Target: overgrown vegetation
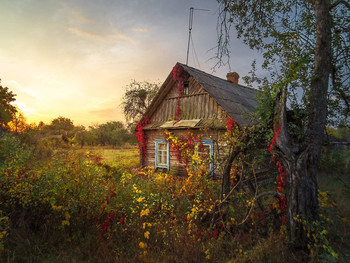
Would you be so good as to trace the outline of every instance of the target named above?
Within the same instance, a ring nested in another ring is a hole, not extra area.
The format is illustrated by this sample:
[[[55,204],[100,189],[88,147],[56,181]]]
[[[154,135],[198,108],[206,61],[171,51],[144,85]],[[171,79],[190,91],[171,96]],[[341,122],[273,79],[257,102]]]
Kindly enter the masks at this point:
[[[262,69],[267,73],[260,79],[256,74],[254,61],[251,76],[245,78],[250,85],[254,82],[258,84],[263,94],[259,102],[264,114],[260,116],[259,122],[266,122],[276,135],[271,149],[278,166],[285,178],[286,216],[287,233],[289,241],[297,249],[303,247],[305,251],[309,249],[310,234],[305,226],[306,221],[310,226],[319,222],[318,184],[317,183],[318,169],[326,125],[349,125],[349,78],[350,74],[349,59],[349,24],[350,6],[347,1],[314,0],[304,1],[285,1],[219,0],[218,41],[217,50],[218,66],[222,63],[225,56],[229,62],[229,42],[232,25],[236,30],[237,35],[251,48],[263,53]]]
[[[91,146],[104,146],[119,147],[125,144],[137,144],[132,130],[128,130],[122,122],[118,121],[112,121],[101,124],[92,125],[87,128],[81,125],[75,126],[70,118],[59,117],[52,120],[50,124],[45,124],[41,121],[38,125],[34,124],[27,124],[25,118],[19,113],[19,119],[15,118],[7,124],[6,129],[21,136],[22,139],[28,143],[40,147],[40,151],[45,151],[45,147],[48,149],[57,147],[61,148],[73,146],[90,147]]]
[[[326,259],[331,262],[336,260],[345,261],[349,250],[349,211],[340,209],[350,199],[349,195],[335,195],[334,188],[326,189],[319,193],[322,215],[320,222],[316,225],[305,225],[310,235],[310,258],[306,253],[291,251],[285,241],[284,232],[278,199],[261,199],[266,208],[263,212],[258,203],[257,196],[248,186],[247,181],[239,181],[238,166],[232,169],[231,180],[237,185],[231,194],[231,200],[226,211],[217,209],[220,201],[221,182],[212,179],[206,170],[207,162],[201,162],[197,151],[189,151],[185,154],[191,163],[195,162],[197,169],[188,169],[189,177],[178,177],[157,171],[150,167],[142,169],[136,167],[138,160],[138,152],[134,150],[114,153],[109,150],[93,151],[72,146],[55,147],[50,156],[44,159],[35,153],[33,146],[22,143],[19,137],[9,133],[1,137],[0,146],[0,208],[0,260],[10,262],[199,262],[291,262],[312,261]],[[326,173],[325,177],[336,185],[349,182],[342,182]],[[259,184],[257,190],[261,194],[269,189]],[[180,140],[169,133],[173,144]],[[336,205],[336,197],[342,205]]]

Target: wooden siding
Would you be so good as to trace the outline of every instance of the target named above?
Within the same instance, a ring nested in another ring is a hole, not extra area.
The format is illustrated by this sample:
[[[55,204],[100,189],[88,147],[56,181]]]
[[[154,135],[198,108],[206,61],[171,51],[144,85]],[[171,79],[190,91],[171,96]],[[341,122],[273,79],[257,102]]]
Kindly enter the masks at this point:
[[[176,117],[182,120],[191,120],[200,119],[201,126],[191,129],[194,135],[198,136],[202,139],[212,140],[214,155],[220,159],[223,154],[218,148],[222,148],[223,142],[218,143],[219,139],[224,135],[226,129],[222,129],[222,124],[225,128],[226,114],[213,98],[203,88],[191,75],[188,79],[188,91],[180,97],[180,106],[182,113]],[[142,164],[145,166],[155,166],[155,139],[164,139],[164,128],[160,128],[160,125],[167,121],[174,119],[177,107],[178,95],[178,84],[168,77],[163,90],[162,99],[152,111],[150,118],[152,128],[144,130],[148,139],[147,148],[147,160]],[[179,175],[185,175],[186,172],[182,163],[178,161],[176,156],[172,154],[170,149],[170,172]],[[178,137],[182,136],[186,138],[186,128],[176,129],[169,129]],[[220,174],[220,168],[217,160],[214,160],[214,174]],[[214,123],[215,121],[221,123],[217,129]],[[202,126],[209,128],[203,129]]]
[[[147,146],[147,159],[143,166],[155,166],[155,139],[164,139],[164,129],[159,129],[157,130],[149,130],[145,131],[148,139]],[[209,129],[207,130],[202,130],[194,129],[190,131],[196,136],[200,136],[199,137],[204,140],[205,139],[212,140],[213,146],[214,155],[222,157],[223,153],[217,149],[217,144],[222,146],[223,142],[219,139],[224,135],[224,131],[217,131]],[[177,157],[171,154],[171,148],[170,151],[170,171],[171,171],[178,175],[186,175],[185,170],[182,163],[177,160]],[[173,130],[174,135],[178,137],[182,136],[186,138],[186,130]],[[220,169],[219,169],[217,160],[214,160],[214,174],[220,174]]]
[[[188,94],[180,96],[180,106],[182,113],[176,117],[183,120],[198,119],[210,119],[217,118],[222,112],[221,108],[208,93],[204,91],[202,87],[190,76],[189,81]],[[177,87],[177,83],[171,87],[169,92],[161,103],[159,107],[154,113],[150,119],[151,123],[156,122],[162,122],[170,120],[175,118],[175,112],[177,108],[178,92]],[[169,82],[172,84],[175,82]]]

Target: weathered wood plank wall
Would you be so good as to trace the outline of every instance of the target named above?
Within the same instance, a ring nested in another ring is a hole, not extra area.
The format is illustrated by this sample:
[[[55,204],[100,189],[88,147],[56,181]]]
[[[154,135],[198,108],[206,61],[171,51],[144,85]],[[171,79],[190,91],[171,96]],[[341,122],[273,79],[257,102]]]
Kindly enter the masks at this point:
[[[191,77],[189,79],[188,94],[181,95],[180,102],[180,107],[182,111],[181,115],[177,116],[178,118],[183,120],[198,119],[207,119],[216,118],[222,111],[221,107],[212,99],[208,93],[204,91],[202,87]],[[151,122],[162,122],[170,120],[174,118],[177,107],[178,94],[177,85],[175,85],[169,89],[171,90],[161,104],[159,108],[153,115],[151,118]]]
[[[214,148],[214,154],[218,157],[214,162],[214,173],[219,175],[220,169],[218,159],[223,158],[224,152],[218,150],[217,145],[222,146],[222,140],[221,140],[224,135],[225,131],[221,130],[216,130],[210,129],[204,130],[194,129],[190,131],[201,139],[208,139],[212,140]],[[147,130],[147,137],[148,140],[147,145],[147,160],[144,164],[144,166],[155,166],[155,139],[165,139],[164,133],[165,129],[159,129],[157,130]],[[178,161],[176,156],[170,154],[170,170],[176,170],[178,175],[185,175],[185,171],[183,168],[183,164]],[[186,130],[182,129],[183,130],[170,130],[175,136],[179,137],[181,136],[186,137]]]

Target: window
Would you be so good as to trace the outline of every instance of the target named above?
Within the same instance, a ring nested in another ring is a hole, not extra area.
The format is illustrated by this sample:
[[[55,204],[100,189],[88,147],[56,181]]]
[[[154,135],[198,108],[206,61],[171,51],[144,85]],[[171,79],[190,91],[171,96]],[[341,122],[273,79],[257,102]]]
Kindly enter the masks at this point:
[[[200,156],[204,158],[202,159],[206,159],[210,160],[210,167],[209,165],[210,172],[213,177],[214,173],[214,170],[212,158],[213,156],[213,144],[211,140],[202,140],[202,142],[203,148],[198,152],[198,156]],[[209,153],[209,157],[208,155]]]
[[[165,168],[169,170],[169,166],[170,162],[169,157],[170,159],[169,152],[169,145],[167,141],[165,140],[160,139],[156,139],[155,142],[155,168]]]
[[[183,84],[183,95],[189,95],[189,82],[187,81],[186,80]]]

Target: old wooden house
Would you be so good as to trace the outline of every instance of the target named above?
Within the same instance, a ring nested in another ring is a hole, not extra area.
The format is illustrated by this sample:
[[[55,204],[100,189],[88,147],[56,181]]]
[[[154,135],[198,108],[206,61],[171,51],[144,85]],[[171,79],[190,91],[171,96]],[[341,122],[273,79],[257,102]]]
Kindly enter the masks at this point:
[[[238,84],[239,75],[235,72],[227,74],[227,79],[222,79],[199,70],[180,63],[177,63],[163,84],[144,116],[148,123],[143,128],[143,132],[147,139],[145,146],[148,157],[141,160],[143,166],[152,166],[163,169],[181,171],[181,165],[175,156],[171,154],[168,141],[165,140],[164,131],[167,130],[172,132],[177,136],[185,135],[187,130],[200,137],[204,146],[208,149],[211,155],[214,154],[216,141],[226,130],[226,123],[228,117],[235,120],[236,124],[245,126],[251,124],[245,116],[255,111],[257,104],[255,97],[256,90]],[[214,173],[215,165],[211,165],[211,173]]]

